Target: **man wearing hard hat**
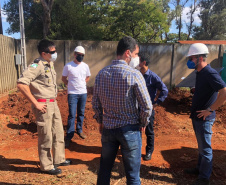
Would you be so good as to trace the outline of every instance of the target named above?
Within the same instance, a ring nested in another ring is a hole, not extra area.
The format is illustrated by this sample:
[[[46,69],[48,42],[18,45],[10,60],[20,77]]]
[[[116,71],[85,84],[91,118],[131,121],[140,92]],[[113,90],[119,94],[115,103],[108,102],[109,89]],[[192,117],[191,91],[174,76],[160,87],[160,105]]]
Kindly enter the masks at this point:
[[[215,120],[216,115],[215,110],[225,102],[226,98],[226,84],[221,78],[218,72],[212,68],[206,61],[207,55],[209,53],[208,49],[206,45],[201,43],[195,43],[190,46],[187,57],[188,57],[187,65],[189,69],[196,69],[196,79],[195,90],[194,95],[192,101],[191,113],[190,117],[192,120],[193,128],[197,139],[198,145],[199,154],[198,159],[198,164],[196,168],[186,169],[185,170],[186,173],[198,175],[198,179],[194,183],[195,185],[202,184],[204,185],[209,184],[209,180],[212,170],[212,158],[213,158],[211,145],[212,129],[213,124]]]
[[[69,147],[70,142],[74,135],[75,130],[75,126],[76,108],[77,110],[77,116],[76,133],[83,139],[87,138],[82,129],[83,124],[85,107],[87,96],[87,92],[86,83],[88,82],[91,75],[89,67],[86,63],[82,62],[85,54],[85,49],[81,46],[77,46],[74,51],[74,61],[72,61],[66,64],[63,70],[62,76],[62,80],[67,87],[68,93],[68,99],[69,113],[68,118],[67,133],[65,143],[65,147]]]

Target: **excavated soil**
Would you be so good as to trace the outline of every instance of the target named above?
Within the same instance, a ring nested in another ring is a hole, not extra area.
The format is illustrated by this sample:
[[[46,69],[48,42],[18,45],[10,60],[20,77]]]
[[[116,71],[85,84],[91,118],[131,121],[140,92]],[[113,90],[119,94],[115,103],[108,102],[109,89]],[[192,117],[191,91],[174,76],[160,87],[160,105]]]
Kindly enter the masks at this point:
[[[65,150],[67,158],[72,160],[72,166],[61,167],[63,173],[58,176],[53,176],[40,172],[37,148],[37,142],[38,136],[34,116],[31,110],[31,105],[20,92],[15,92],[7,95],[0,98],[0,184],[72,184],[85,185],[96,184],[97,173],[100,159],[101,147],[101,136],[98,129],[98,125],[93,118],[94,113],[91,106],[92,94],[92,88],[89,88],[84,121],[84,131],[88,137],[84,141],[75,134],[70,147]],[[196,176],[188,175],[183,173],[183,168],[193,167],[196,165],[198,152],[196,140],[189,115],[189,111],[191,103],[191,96],[189,91],[178,89],[173,89],[164,103],[156,108],[156,116],[154,128],[155,132],[155,149],[151,161],[141,161],[141,168],[140,175],[142,184],[182,184],[180,185],[191,184],[196,178]],[[213,166],[213,172],[211,178],[211,184],[226,184],[226,128],[226,104],[217,110],[217,117],[213,127],[213,131],[212,146],[214,155]],[[111,185],[122,185],[126,184],[126,180],[120,151],[119,150],[112,172]],[[64,127],[66,129],[68,111],[66,91],[60,91],[57,98],[61,113]],[[145,155],[145,145],[146,139],[144,133],[142,139],[143,143],[142,150],[142,155]]]

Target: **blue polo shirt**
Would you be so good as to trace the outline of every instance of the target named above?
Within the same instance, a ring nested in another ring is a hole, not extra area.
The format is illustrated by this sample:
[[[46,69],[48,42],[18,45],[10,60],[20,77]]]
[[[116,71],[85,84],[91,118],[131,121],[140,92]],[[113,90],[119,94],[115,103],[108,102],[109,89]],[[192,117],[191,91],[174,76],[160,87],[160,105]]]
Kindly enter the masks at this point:
[[[203,118],[198,118],[197,115],[199,113],[195,112],[199,110],[204,110],[211,106],[216,100],[218,95],[218,91],[226,86],[225,82],[223,81],[218,72],[214,69],[210,67],[210,65],[205,66],[201,71],[197,72],[196,73],[196,77],[195,92],[192,101],[191,113],[190,117],[193,119],[198,120],[203,120]],[[215,118],[216,114],[215,111],[205,118],[207,119],[205,120],[210,120]]]
[[[159,76],[150,70],[148,69],[144,75],[143,75],[145,80],[148,91],[153,105],[154,104],[156,103],[159,104],[164,101],[168,94],[168,90],[166,86],[162,81]],[[156,95],[157,91],[158,89],[160,92],[160,93],[156,101],[155,100]]]

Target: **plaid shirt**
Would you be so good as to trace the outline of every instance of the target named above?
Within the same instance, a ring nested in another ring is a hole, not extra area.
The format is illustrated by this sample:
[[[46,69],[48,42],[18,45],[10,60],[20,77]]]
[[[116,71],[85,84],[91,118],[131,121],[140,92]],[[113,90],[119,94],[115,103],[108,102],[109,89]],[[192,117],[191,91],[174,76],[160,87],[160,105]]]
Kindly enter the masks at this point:
[[[106,129],[112,129],[122,127],[129,124],[139,124],[143,127],[147,125],[152,112],[152,105],[149,94],[147,90],[145,82],[143,77],[141,73],[137,70],[130,67],[125,61],[121,60],[114,60],[111,65],[104,68],[100,71],[96,77],[92,102],[93,108],[95,112],[94,118],[96,119],[98,123],[103,123]]]

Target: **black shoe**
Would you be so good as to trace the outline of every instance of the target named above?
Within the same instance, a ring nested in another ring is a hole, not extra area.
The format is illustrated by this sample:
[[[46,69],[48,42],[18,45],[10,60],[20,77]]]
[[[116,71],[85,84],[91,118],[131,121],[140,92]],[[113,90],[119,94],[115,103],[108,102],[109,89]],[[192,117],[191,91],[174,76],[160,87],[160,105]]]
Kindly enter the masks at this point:
[[[151,153],[147,153],[144,157],[144,160],[147,161],[151,160],[152,154]]]
[[[66,139],[65,142],[65,148],[69,148],[71,141],[70,139]]]
[[[192,175],[199,175],[199,171],[198,168],[187,168],[189,169],[184,169],[184,173]]]
[[[79,133],[77,131],[77,134],[81,137],[79,138],[85,139],[87,137],[83,132]]]
[[[71,164],[73,162],[71,160],[67,159],[65,161],[59,164],[55,164],[54,166],[55,168],[59,166],[67,166]]]
[[[57,175],[62,173],[61,169],[57,168],[54,167],[54,168],[48,171],[44,171],[47,173],[51,175]]]
[[[191,185],[210,185],[210,183],[208,179],[199,178]]]

